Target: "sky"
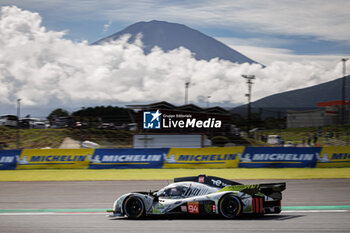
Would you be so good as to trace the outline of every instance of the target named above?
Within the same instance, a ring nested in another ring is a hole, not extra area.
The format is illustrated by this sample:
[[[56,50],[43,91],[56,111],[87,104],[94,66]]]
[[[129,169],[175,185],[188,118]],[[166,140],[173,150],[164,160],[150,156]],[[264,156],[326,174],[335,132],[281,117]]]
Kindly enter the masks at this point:
[[[133,1],[53,0],[49,1],[35,0],[0,0],[0,114],[16,113],[16,100],[20,97],[23,114],[43,116],[58,107],[72,111],[88,106],[105,105],[124,106],[128,104],[147,103],[165,100],[178,105],[183,104],[185,82],[191,79],[189,101],[205,108],[208,95],[212,104],[230,108],[247,102],[245,95],[247,87],[241,74],[252,74],[256,76],[252,97],[253,101],[275,93],[314,85],[342,77],[342,58],[350,57],[350,32],[349,28],[350,16],[350,1],[343,0],[267,1],[250,0],[234,1],[221,0],[185,1],[159,1],[153,0]],[[100,46],[89,46],[93,42],[119,31],[136,22],[158,20],[184,24],[224,43],[252,59],[267,66],[236,64],[221,60],[203,61],[196,61],[188,50],[181,48],[166,53],[158,49],[147,55],[142,52],[142,39],[134,44],[128,44],[125,38],[112,44]],[[345,64],[350,72],[350,61]]]

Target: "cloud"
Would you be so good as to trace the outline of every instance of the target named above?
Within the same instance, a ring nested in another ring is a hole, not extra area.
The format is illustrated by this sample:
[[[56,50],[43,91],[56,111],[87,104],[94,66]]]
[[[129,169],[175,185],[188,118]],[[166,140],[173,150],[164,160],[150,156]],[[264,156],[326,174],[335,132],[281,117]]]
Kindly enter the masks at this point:
[[[319,40],[342,41],[348,41],[350,33],[347,29],[350,16],[347,9],[350,9],[350,2],[342,0],[328,1],[311,0],[301,1],[285,1],[273,0],[261,2],[262,1],[246,0],[235,1],[229,2],[224,0],[212,1],[197,8],[193,8],[192,16],[202,18],[207,11],[210,20],[214,25],[230,26],[235,25],[235,27],[245,31],[249,31],[255,33],[259,32],[265,34],[305,36],[309,36]]]
[[[109,104],[114,103],[142,103],[158,101],[168,101],[175,104],[183,104],[184,96],[184,85],[187,80],[191,82],[189,100],[193,103],[203,102],[203,96],[211,96],[210,102],[238,104],[246,102],[245,94],[247,87],[241,74],[254,74],[257,78],[253,87],[253,100],[275,93],[316,84],[338,78],[341,73],[341,64],[331,68],[325,67],[316,62],[273,62],[265,68],[255,64],[237,64],[215,58],[210,61],[196,60],[190,51],[181,47],[168,52],[155,48],[146,56],[143,51],[141,37],[133,44],[127,43],[127,35],[118,41],[108,44],[91,46],[86,42],[75,42],[63,38],[64,32],[47,31],[41,24],[41,18],[39,14],[23,10],[13,6],[1,8],[0,31],[0,104],[7,104],[14,103],[17,98],[21,98],[24,106],[46,107],[52,109],[56,106],[65,106],[66,108]]]
[[[109,29],[112,24],[112,21],[110,20],[109,19],[108,23],[103,26],[103,33],[106,33]]]
[[[284,48],[272,47],[268,47],[275,45],[284,45],[289,42],[282,40],[270,38],[269,40],[262,40],[258,38],[246,39],[230,38],[220,37],[222,38],[215,38],[227,45],[233,49],[238,51],[248,57],[265,65],[271,65],[274,61],[294,62],[296,61],[304,63],[316,62],[328,69],[333,67],[344,57],[348,57],[348,54],[335,54],[313,55],[305,55],[295,54],[292,50]]]
[[[239,1],[233,4],[237,7],[228,20],[243,23],[244,26],[251,30],[269,33],[291,35],[311,36],[323,40],[341,40],[348,41],[350,34],[350,32],[345,32],[347,27],[350,16],[347,11],[350,6],[350,2],[342,0],[328,1],[309,0],[303,1],[279,1],[267,1],[263,2],[253,1]]]
[[[120,22],[133,23],[137,21],[143,21],[157,19],[184,23],[190,26],[196,26],[196,28],[201,28],[211,26],[217,28],[223,28],[230,30],[233,28],[237,31],[270,34],[285,35],[310,36],[320,40],[342,41],[346,42],[350,36],[350,32],[348,29],[350,1],[344,0],[322,1],[318,0],[290,1],[271,0],[267,1],[249,0],[239,0],[233,1],[221,0],[211,1],[213,0],[195,1],[186,0],[182,1],[161,1],[157,0],[135,1],[107,0],[101,1],[87,0],[78,0],[74,1],[62,0],[45,1],[37,0],[10,0],[7,4],[15,4],[27,9],[33,9],[44,12],[47,11],[57,19],[71,20],[79,16],[79,21],[90,20],[92,15],[95,20],[103,20],[110,19],[116,22]],[[1,3],[6,4],[6,0]]]

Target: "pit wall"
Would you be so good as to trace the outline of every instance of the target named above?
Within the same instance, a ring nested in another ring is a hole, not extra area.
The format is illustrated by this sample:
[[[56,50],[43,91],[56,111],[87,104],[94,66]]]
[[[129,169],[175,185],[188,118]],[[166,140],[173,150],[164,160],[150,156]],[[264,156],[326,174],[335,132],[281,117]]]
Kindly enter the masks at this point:
[[[255,168],[302,168],[307,167],[311,168],[332,167],[350,167],[350,146],[343,146],[341,147],[223,147],[197,148],[171,148],[139,149],[34,149],[12,150],[0,150],[0,170],[31,169],[121,169],[144,168]]]

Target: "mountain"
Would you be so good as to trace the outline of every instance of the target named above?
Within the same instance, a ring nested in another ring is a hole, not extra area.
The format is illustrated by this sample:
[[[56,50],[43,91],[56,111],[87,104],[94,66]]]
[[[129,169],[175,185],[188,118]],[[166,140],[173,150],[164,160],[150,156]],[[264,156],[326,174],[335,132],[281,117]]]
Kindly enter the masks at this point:
[[[309,87],[285,92],[268,96],[256,101],[251,103],[252,112],[260,112],[265,110],[265,112],[275,113],[279,112],[284,113],[288,110],[299,110],[314,109],[318,108],[316,103],[337,100],[341,100],[342,96],[341,97],[342,78],[338,78],[338,79],[324,83]],[[232,109],[231,112],[240,114],[247,112],[247,105],[243,105]],[[350,85],[346,85],[346,99],[350,99]],[[349,75],[345,77],[346,79],[346,84],[349,83],[350,75]]]
[[[128,34],[132,35],[128,42],[133,42],[138,34],[142,32],[142,41],[144,45],[144,50],[147,55],[151,50],[154,46],[160,47],[163,51],[167,51],[175,49],[181,46],[188,49],[195,54],[195,58],[199,60],[203,59],[208,61],[213,58],[219,57],[218,58],[237,63],[258,63],[220,42],[198,31],[181,24],[153,20],[149,22],[139,22],[129,26],[123,30],[98,41],[92,44],[101,44],[110,41],[116,40],[123,35]]]

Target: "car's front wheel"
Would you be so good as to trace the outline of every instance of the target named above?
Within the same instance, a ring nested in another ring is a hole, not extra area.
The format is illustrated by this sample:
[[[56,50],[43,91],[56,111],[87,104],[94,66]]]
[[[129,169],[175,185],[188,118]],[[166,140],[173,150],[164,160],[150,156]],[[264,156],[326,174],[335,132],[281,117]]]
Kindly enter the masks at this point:
[[[222,216],[228,219],[232,219],[236,217],[241,211],[241,205],[240,201],[237,197],[232,194],[229,194],[222,197],[219,202],[219,211]]]
[[[131,195],[132,196],[127,197],[127,198],[124,202],[124,212],[127,216],[128,217],[134,219],[138,219],[144,217],[145,213],[145,207],[143,202],[140,197]]]

